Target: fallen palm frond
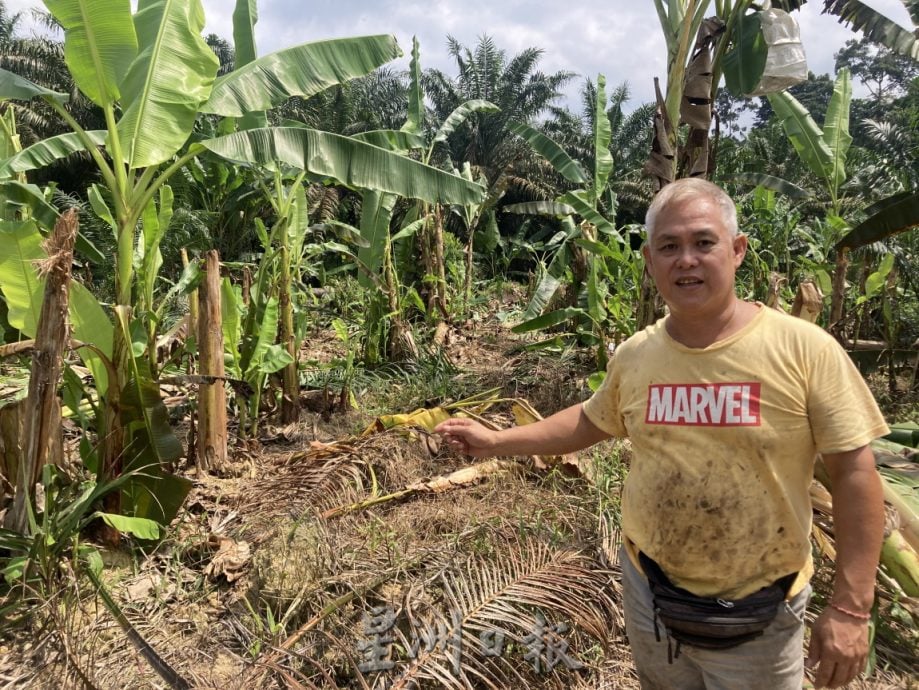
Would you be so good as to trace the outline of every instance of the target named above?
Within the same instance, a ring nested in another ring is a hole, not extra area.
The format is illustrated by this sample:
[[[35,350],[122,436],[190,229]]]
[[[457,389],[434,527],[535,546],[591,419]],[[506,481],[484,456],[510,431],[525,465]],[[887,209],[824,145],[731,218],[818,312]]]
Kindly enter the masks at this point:
[[[355,601],[365,597],[380,586],[419,565],[431,556],[431,552],[425,552],[416,557],[412,562],[400,565],[398,569],[392,569],[377,576],[362,586],[354,588],[345,594],[332,600],[291,634],[265,658],[259,660],[259,664],[245,681],[245,687],[261,687],[268,677],[268,672],[276,669],[282,658],[293,650],[307,634],[314,630],[329,617]],[[366,687],[362,678],[360,683]]]
[[[308,450],[292,454],[284,458],[269,475],[253,483],[240,498],[239,505],[247,512],[253,512],[269,516],[294,509],[301,513],[321,499],[354,495],[357,500],[355,487],[364,486],[364,466],[359,447],[348,443],[322,444],[316,443]]]
[[[427,452],[432,455],[438,452],[438,444],[432,436],[437,425],[451,416],[451,411],[475,419],[493,430],[498,428],[495,424],[481,417],[480,413],[495,404],[510,402],[517,424],[531,423],[542,418],[526,400],[515,398],[498,398],[492,390],[489,396],[479,396],[441,407],[420,408],[411,412],[380,416],[359,435],[331,443],[313,441],[308,449],[291,453],[271,476],[255,484],[244,499],[251,509],[263,509],[269,513],[279,505],[288,505],[293,498],[305,503],[312,498],[325,503],[330,496],[355,495],[348,505],[339,504],[326,508],[321,516],[327,518],[424,493],[437,492],[474,483],[484,476],[509,469],[514,463],[500,462],[485,463],[425,482],[414,482],[397,490],[381,495],[378,489],[378,480],[371,462],[365,459],[387,433],[407,434],[411,439],[421,434]],[[543,470],[561,463],[567,475],[580,475],[581,471],[576,458],[529,456],[535,468]],[[357,495],[368,479],[372,487],[370,497]]]
[[[473,679],[489,688],[528,687],[528,660],[536,673],[547,671],[561,680],[559,665],[569,670],[584,667],[563,637],[571,630],[567,622],[605,646],[615,633],[614,614],[617,607],[613,600],[611,587],[612,573],[584,552],[567,548],[554,548],[542,542],[521,543],[512,541],[491,557],[474,559],[461,570],[446,570],[439,579],[439,605],[447,607],[447,612],[422,603],[428,615],[424,618],[414,613],[412,600],[404,605],[413,628],[408,632],[399,631],[403,644],[415,655],[392,680],[391,689],[413,687],[419,680],[426,679],[448,688],[469,688]],[[495,649],[496,640],[513,644],[518,649],[528,650],[520,660]],[[553,662],[544,660],[539,666],[540,655],[547,650],[559,653]],[[419,640],[441,640],[441,644],[419,647]]]

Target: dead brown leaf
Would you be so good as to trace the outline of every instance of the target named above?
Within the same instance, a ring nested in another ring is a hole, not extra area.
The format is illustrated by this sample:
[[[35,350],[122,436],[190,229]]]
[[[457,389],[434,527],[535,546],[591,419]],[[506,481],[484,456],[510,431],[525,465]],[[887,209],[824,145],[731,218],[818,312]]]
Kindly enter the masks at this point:
[[[226,577],[227,581],[231,583],[243,576],[251,560],[251,552],[249,544],[244,541],[237,541],[228,537],[212,534],[208,540],[208,546],[217,548],[215,555],[204,571],[205,575],[215,580],[222,576]]]

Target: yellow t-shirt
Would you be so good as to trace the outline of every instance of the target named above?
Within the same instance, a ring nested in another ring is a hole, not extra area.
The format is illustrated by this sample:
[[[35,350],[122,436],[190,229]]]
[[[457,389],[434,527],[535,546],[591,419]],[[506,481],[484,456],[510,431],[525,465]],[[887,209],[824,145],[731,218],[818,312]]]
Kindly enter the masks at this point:
[[[813,571],[809,541],[812,513],[809,491],[816,454],[854,450],[889,432],[867,386],[841,347],[820,327],[760,305],[760,312],[741,331],[706,348],[688,348],[669,337],[663,320],[628,339],[611,358],[603,385],[584,405],[585,414],[600,430],[632,440],[633,458],[622,496],[623,532],[634,561],[637,548],[655,560],[675,583],[701,596],[743,597],[790,573],[800,573],[789,596],[803,588]]]

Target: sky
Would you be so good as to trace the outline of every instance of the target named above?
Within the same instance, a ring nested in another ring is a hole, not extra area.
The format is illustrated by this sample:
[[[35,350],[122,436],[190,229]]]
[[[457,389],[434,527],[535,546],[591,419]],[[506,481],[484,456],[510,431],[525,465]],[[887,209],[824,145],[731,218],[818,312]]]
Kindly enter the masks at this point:
[[[259,55],[308,41],[382,33],[394,33],[406,56],[389,65],[397,69],[407,69],[413,34],[419,38],[422,68],[434,67],[454,76],[455,66],[447,52],[446,37],[450,35],[472,50],[481,34],[490,35],[509,58],[528,47],[540,47],[544,52],[538,68],[547,74],[562,70],[578,73],[565,91],[571,108],[578,108],[577,94],[584,78],[605,74],[609,88],[627,80],[632,94],[632,107],[653,100],[653,77],[666,81],[666,50],[653,0],[576,0],[566,3],[544,0],[312,0],[260,0],[256,39]],[[810,71],[834,75],[833,54],[856,35],[831,16],[820,14],[824,2],[811,0],[792,15],[798,20]],[[206,22],[205,33],[213,32],[231,41],[234,0],[203,0]],[[906,27],[912,27],[907,11],[899,0],[865,0],[867,4]],[[33,0],[6,0],[8,11],[13,12],[41,5]],[[855,95],[861,95],[856,84]]]

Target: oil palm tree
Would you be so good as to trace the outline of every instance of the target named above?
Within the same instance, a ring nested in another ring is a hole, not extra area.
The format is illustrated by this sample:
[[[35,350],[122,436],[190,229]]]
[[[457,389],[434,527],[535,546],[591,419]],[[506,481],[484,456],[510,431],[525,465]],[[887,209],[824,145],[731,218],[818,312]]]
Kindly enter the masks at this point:
[[[490,36],[482,35],[474,49],[464,46],[452,36],[448,36],[448,52],[456,62],[457,76],[451,77],[436,69],[426,70],[422,78],[424,88],[432,104],[434,121],[442,122],[462,103],[472,100],[490,101],[501,109],[497,113],[474,113],[462,128],[457,129],[448,140],[449,160],[456,164],[468,163],[486,177],[491,187],[503,173],[510,176],[509,193],[514,186],[526,188],[523,161],[536,161],[522,141],[509,133],[508,122],[532,123],[538,116],[548,112],[554,101],[562,95],[560,91],[575,75],[564,70],[549,75],[538,70],[538,63],[544,52],[541,48],[530,47],[509,59]]]
[[[83,95],[76,86],[65,63],[62,41],[53,34],[61,29],[49,13],[34,10],[33,15],[40,25],[52,33],[51,35],[24,37],[18,31],[21,13],[10,14],[4,3],[0,2],[0,69],[5,69],[53,91],[68,94],[67,111],[85,130],[105,129],[103,112]],[[21,142],[25,146],[70,131],[69,124],[42,99],[29,101],[7,101],[0,104],[0,111],[9,108],[14,110]],[[55,164],[33,175],[33,181],[42,184],[53,180],[58,188],[68,193],[82,191],[85,181],[95,176],[89,155],[78,154],[65,163]]]
[[[408,85],[405,73],[384,66],[367,75],[343,84],[337,85],[307,99],[295,98],[272,111],[270,115],[271,119],[278,123],[291,120],[303,123],[310,127],[339,134],[351,135],[372,130],[383,129],[398,130],[405,120],[408,103]]]

